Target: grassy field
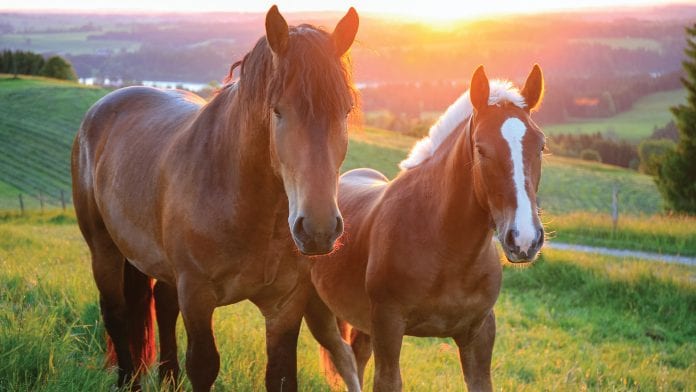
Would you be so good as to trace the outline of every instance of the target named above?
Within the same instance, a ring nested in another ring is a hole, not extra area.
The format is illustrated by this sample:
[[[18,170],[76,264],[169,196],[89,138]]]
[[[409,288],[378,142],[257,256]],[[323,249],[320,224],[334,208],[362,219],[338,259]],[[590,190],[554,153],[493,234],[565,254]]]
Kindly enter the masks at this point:
[[[546,229],[553,241],[582,244],[620,249],[628,249],[686,256],[696,256],[696,218],[684,216],[620,216],[616,231],[614,231],[611,216],[607,214],[596,214],[584,212],[576,212],[571,214],[553,215],[543,219]]]
[[[586,134],[600,132],[605,134],[608,132],[620,138],[636,142],[651,135],[655,126],[665,126],[672,118],[669,108],[676,105],[685,103],[686,95],[686,90],[679,89],[670,91],[651,94],[639,99],[630,110],[608,118],[587,120],[572,120],[563,124],[545,125],[544,130],[547,135],[552,135],[561,133],[580,134]]]
[[[19,79],[14,79],[7,75],[0,75],[0,157],[0,208],[18,208],[17,189],[25,194],[25,205],[29,208],[38,208],[37,194],[39,190],[51,197],[51,201],[54,206],[58,205],[60,189],[64,191],[67,198],[70,194],[70,152],[72,141],[86,110],[98,99],[106,94],[106,90],[82,86],[69,82],[64,82],[53,79],[23,76]]]
[[[696,386],[696,290],[694,283],[696,268],[632,260],[623,260],[563,252],[546,251],[543,259],[528,268],[505,267],[503,290],[497,305],[498,332],[493,361],[494,382],[497,389],[526,391],[547,390],[562,391],[593,390],[694,390]],[[16,219],[5,216],[0,222],[0,390],[65,391],[106,390],[115,380],[115,371],[103,369],[104,333],[89,265],[87,250],[71,217],[47,214]],[[222,369],[216,383],[217,390],[254,391],[263,389],[263,371],[265,364],[263,321],[258,311],[248,302],[217,309],[214,319],[217,340],[222,356]],[[401,361],[406,391],[453,391],[464,390],[454,343],[448,339],[406,338]],[[328,390],[322,377],[317,356],[317,345],[304,327],[300,336],[299,359],[301,391]],[[180,353],[183,361],[184,335],[179,321]],[[157,390],[155,380],[151,376],[146,382],[146,390]],[[367,379],[371,380],[374,365],[370,362]]]

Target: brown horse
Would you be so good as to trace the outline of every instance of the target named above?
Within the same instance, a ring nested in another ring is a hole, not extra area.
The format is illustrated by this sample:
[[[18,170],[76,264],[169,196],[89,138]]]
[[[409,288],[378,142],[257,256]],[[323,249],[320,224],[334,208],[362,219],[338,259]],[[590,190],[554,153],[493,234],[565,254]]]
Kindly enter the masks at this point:
[[[74,142],[72,161],[74,203],[81,231],[89,247],[105,326],[113,344],[118,363],[118,387],[132,383],[138,389],[137,376],[153,359],[154,345],[151,304],[154,299],[161,344],[160,380],[176,379],[179,373],[174,323],[181,310],[188,338],[185,369],[195,391],[210,390],[219,370],[219,355],[214,342],[211,320],[214,308],[250,298],[266,317],[268,362],[266,370],[267,389],[290,391],[297,389],[295,347],[308,290],[307,267],[296,263],[279,264],[280,253],[324,254],[331,251],[344,226],[336,204],[338,171],[347,150],[347,116],[353,105],[354,93],[346,54],[358,30],[358,14],[351,8],[331,34],[309,25],[289,27],[274,5],[266,15],[266,34],[242,60],[240,81],[223,88],[209,103],[190,93],[139,87],[120,89],[102,98],[87,113]]]
[[[342,248],[312,264],[312,280],[321,299],[337,317],[353,327],[352,333],[344,335],[352,344],[358,363],[360,382],[372,349],[375,355],[374,391],[394,391],[402,388],[399,363],[403,335],[453,337],[458,347],[468,390],[491,390],[490,366],[495,334],[495,322],[493,310],[501,285],[501,264],[493,239],[495,229],[508,260],[515,263],[533,261],[543,243],[544,233],[537,214],[536,195],[540,176],[545,137],[529,115],[544,94],[541,68],[534,66],[521,92],[506,82],[489,81],[481,66],[474,73],[469,92],[457,100],[430,131],[430,136],[419,142],[401,166],[403,171],[390,183],[379,171],[358,168],[343,175],[339,183],[339,205],[346,223]],[[328,328],[331,339],[340,339],[334,328]],[[315,298],[314,314],[320,312],[321,303]]]

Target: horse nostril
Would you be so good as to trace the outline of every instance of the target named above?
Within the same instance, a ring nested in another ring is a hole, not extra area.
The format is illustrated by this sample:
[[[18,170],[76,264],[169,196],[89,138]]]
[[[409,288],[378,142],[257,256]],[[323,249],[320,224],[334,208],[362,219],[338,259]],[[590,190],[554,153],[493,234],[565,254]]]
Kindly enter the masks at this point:
[[[508,248],[512,249],[516,248],[515,241],[515,236],[516,238],[519,234],[520,233],[516,230],[511,229],[507,231],[505,238],[505,244]]]
[[[339,236],[343,233],[344,227],[344,222],[342,217],[341,216],[337,216],[336,219],[337,222],[335,230],[336,235]]]
[[[292,231],[295,236],[300,236],[304,234],[305,233],[303,225],[304,217],[297,217],[293,226],[293,227]]]
[[[544,242],[544,232],[543,228],[540,228],[538,231],[538,236],[536,242],[536,246],[540,249]]]

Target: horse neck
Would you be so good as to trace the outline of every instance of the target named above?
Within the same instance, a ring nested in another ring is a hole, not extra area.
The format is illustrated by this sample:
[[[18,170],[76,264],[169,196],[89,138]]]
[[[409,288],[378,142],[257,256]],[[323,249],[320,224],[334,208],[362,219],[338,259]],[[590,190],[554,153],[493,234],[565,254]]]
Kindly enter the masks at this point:
[[[466,120],[460,132],[455,131],[450,137],[441,147],[439,159],[431,159],[431,163],[425,169],[430,172],[425,175],[432,179],[434,194],[432,199],[436,201],[433,218],[438,226],[440,235],[444,238],[448,246],[455,249],[463,247],[472,249],[483,246],[490,240],[492,233],[490,226],[491,217],[487,210],[482,207],[476,198],[474,185],[473,156],[473,148],[471,143],[470,122]]]
[[[264,109],[248,107],[249,102],[242,102],[236,86],[231,86],[222,91],[204,107],[193,128],[194,138],[206,138],[204,143],[197,142],[204,150],[205,159],[209,162],[213,182],[235,197],[236,204],[244,205],[243,200],[250,200],[252,205],[259,206],[262,211],[273,212],[268,204],[280,202],[284,196],[282,184],[271,165],[270,141],[270,120],[259,113],[267,113]]]

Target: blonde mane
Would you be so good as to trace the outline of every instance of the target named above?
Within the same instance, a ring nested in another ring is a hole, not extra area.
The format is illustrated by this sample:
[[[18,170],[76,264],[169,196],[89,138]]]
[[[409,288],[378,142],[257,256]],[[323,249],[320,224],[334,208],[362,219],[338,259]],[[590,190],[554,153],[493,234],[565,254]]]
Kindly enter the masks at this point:
[[[398,165],[403,171],[417,166],[430,157],[434,155],[435,152],[448,136],[465,120],[473,114],[473,108],[470,99],[468,90],[448,108],[433,126],[429,129],[429,135],[423,138],[416,143],[411,150],[408,157]],[[521,108],[527,107],[525,101],[519,90],[513,86],[511,82],[504,80],[490,80],[490,86],[489,105],[496,105],[505,102],[509,102]]]

